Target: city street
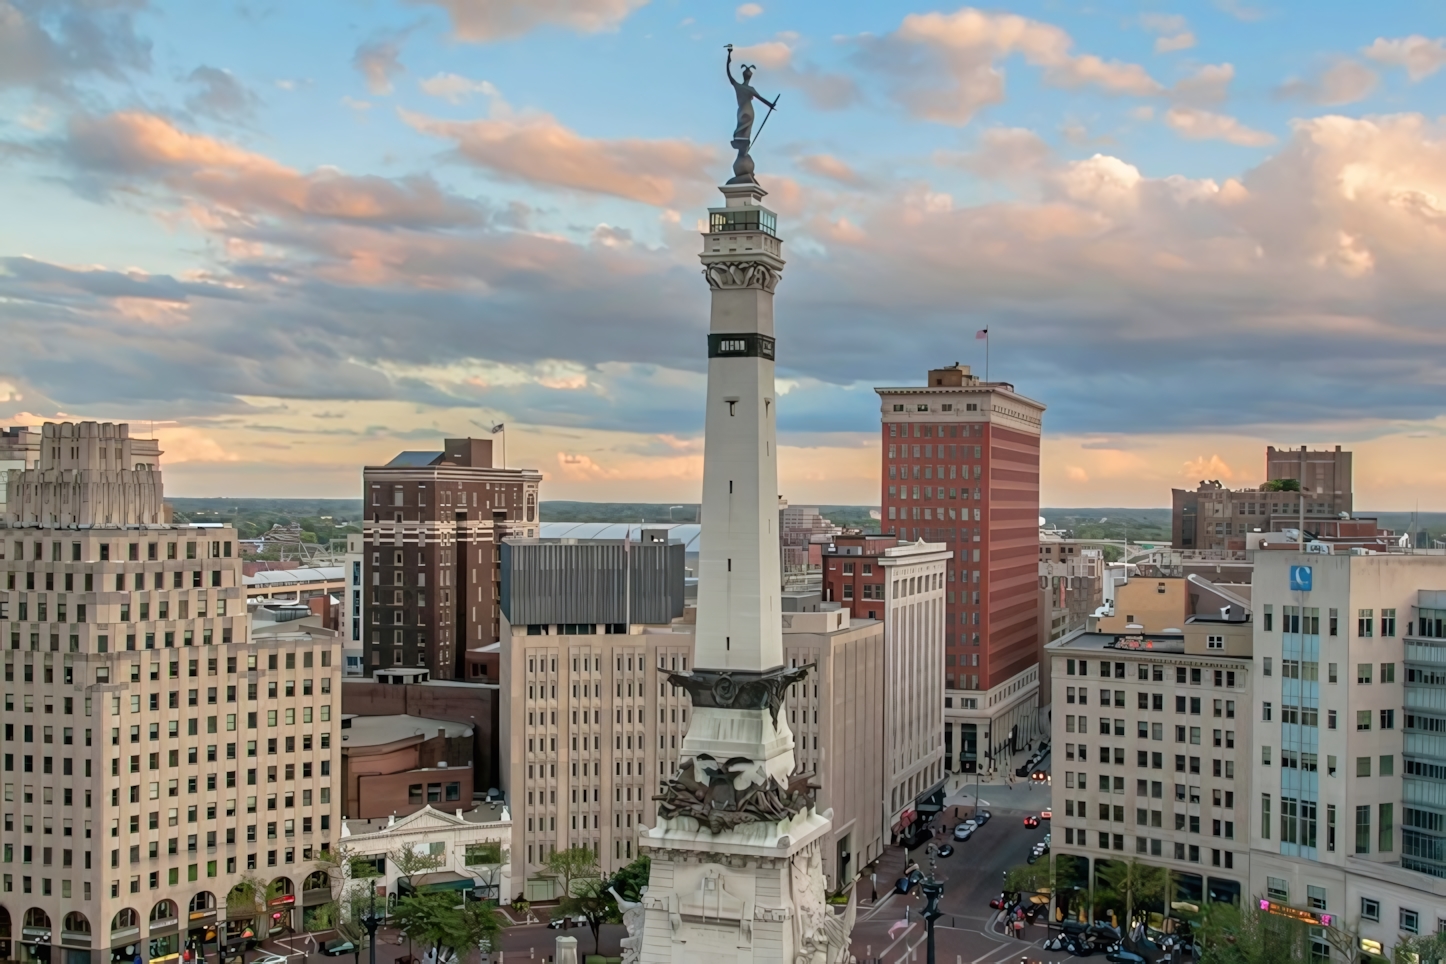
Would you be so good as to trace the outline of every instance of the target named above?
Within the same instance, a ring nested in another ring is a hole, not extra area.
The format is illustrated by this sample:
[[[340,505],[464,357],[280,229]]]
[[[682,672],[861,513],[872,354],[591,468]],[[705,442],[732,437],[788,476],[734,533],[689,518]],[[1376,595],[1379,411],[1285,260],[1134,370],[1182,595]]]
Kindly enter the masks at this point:
[[[1049,786],[1020,781],[981,783],[980,806],[992,812],[992,819],[967,842],[954,842],[951,833],[941,834],[937,843],[955,843],[955,854],[938,861],[938,875],[946,890],[940,904],[943,915],[936,924],[937,960],[940,964],[1008,964],[1026,955],[1033,962],[1063,961],[1068,954],[1044,952],[1038,945],[1046,930],[1042,924],[1026,927],[1024,942],[1004,934],[987,902],[1001,891],[1003,875],[1011,867],[1025,862],[1031,846],[1051,829],[1046,821],[1037,830],[1024,827],[1022,818],[1048,807],[1051,799]],[[923,963],[926,954],[924,925],[919,915],[925,902],[915,887],[908,896],[893,894],[895,880],[880,875],[877,882],[878,900],[871,903],[871,883],[867,875],[858,882],[859,912],[853,935],[853,955],[861,961],[880,960],[886,964]],[[578,938],[579,958],[595,953],[592,934],[586,927],[558,931],[545,926],[550,907],[534,908],[541,922],[534,924],[515,923],[503,929],[494,963],[548,961],[554,953],[556,937],[564,934]],[[949,830],[972,813],[974,783],[958,784],[936,824]],[[409,955],[406,939],[385,926],[378,933],[377,964],[393,964]],[[626,930],[620,925],[603,925],[600,936],[600,954],[617,957]],[[297,964],[318,964],[331,960],[349,964],[351,956],[330,960],[313,952],[305,961],[293,957]],[[927,870],[926,848],[920,847],[909,855]],[[298,942],[292,947],[267,948],[283,953],[308,949]],[[901,865],[896,852],[890,866]]]
[[[989,900],[1000,893],[1004,873],[1011,867],[1025,862],[1032,844],[1042,839],[1050,824],[1044,821],[1037,830],[1024,827],[1023,818],[1050,805],[1049,787],[1025,783],[984,785],[980,789],[981,806],[991,812],[993,818],[968,841],[956,844],[955,854],[938,861],[938,875],[946,888],[940,906],[943,915],[936,923],[936,958],[942,964],[1002,964],[1027,955],[1031,961],[1053,961],[1067,959],[1068,954],[1044,952],[1039,945],[1046,931],[1043,925],[1026,927],[1024,942],[1004,936],[1002,926],[994,926],[997,912],[988,907]],[[894,881],[879,879],[879,902],[873,906],[863,905],[853,933],[853,953],[858,960],[876,959],[891,964],[924,960],[926,935],[920,914],[925,900],[915,887],[907,897],[892,893]],[[973,786],[951,797],[938,823],[951,829],[957,822],[954,806],[962,806],[962,818],[970,816]],[[910,856],[927,870],[925,848],[913,851]],[[860,889],[861,897],[869,897],[869,881],[865,878]]]

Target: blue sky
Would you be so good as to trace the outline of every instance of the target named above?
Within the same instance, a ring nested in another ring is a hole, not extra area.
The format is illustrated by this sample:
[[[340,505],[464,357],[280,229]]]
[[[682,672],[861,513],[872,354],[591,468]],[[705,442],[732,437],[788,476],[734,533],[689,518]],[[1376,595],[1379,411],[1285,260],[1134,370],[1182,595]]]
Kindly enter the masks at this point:
[[[923,3],[688,2],[684,0],[472,0],[211,4],[105,0],[0,0],[0,417],[10,424],[67,416],[157,423],[175,494],[352,495],[361,463],[501,420],[509,425],[509,460],[543,468],[552,498],[691,500],[698,494],[706,286],[696,272],[697,223],[728,173],[732,96],[723,75],[723,43],[760,68],[754,83],[781,104],[754,151],[790,260],[778,295],[783,489],[794,501],[863,502],[877,499],[876,385],[916,383],[930,365],[983,362],[974,330],[993,331],[991,373],[1048,404],[1043,493],[1047,504],[1166,504],[1169,487],[1208,477],[1255,485],[1266,444],[1344,444],[1357,450],[1358,506],[1443,508],[1441,258],[1446,241],[1446,143],[1437,114],[1446,82],[1446,14],[1437,3],[1024,3],[979,8]]]

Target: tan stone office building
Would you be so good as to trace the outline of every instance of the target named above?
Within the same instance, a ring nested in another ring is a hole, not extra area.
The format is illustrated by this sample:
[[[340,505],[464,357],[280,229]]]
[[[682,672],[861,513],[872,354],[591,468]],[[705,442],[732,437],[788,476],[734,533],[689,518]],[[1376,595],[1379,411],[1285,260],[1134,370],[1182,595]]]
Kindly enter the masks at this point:
[[[339,830],[337,682],[340,676],[340,645],[335,633],[278,623],[253,634],[246,611],[234,529],[166,525],[163,518],[159,449],[130,439],[125,425],[46,424],[40,433],[8,432],[0,442],[0,457],[26,464],[8,472],[9,503],[0,537],[0,643],[4,648],[3,828],[0,834],[0,927],[9,928],[13,959],[79,962],[173,954],[187,937],[203,937],[223,923],[226,894],[245,875],[276,885],[273,913],[300,927],[305,883]],[[36,434],[37,446],[3,446],[3,442]]]
[[[1052,847],[1060,880],[1059,898],[1067,916],[1083,915],[1100,862],[1138,859],[1170,870],[1173,900],[1192,902],[1249,898],[1252,623],[1239,612],[1229,619],[1192,616],[1178,633],[1119,634],[1079,631],[1046,646],[1055,700],[1052,725]]]

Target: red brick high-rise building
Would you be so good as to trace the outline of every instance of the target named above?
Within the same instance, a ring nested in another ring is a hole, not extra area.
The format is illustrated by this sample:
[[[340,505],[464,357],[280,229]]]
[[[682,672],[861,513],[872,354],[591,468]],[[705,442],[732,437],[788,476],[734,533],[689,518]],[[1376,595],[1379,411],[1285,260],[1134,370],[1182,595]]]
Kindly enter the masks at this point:
[[[946,759],[969,773],[978,765],[1003,765],[1003,758],[1048,731],[1038,723],[1038,540],[1040,443],[1044,405],[1017,393],[1011,383],[982,381],[964,364],[930,371],[926,386],[876,388],[882,402],[882,531],[906,540],[944,543],[953,552],[945,596],[945,731]]]
[[[363,468],[364,506],[364,673],[372,677],[377,669],[426,666],[432,679],[464,679],[466,652],[499,640],[500,542],[508,536],[536,537],[538,526],[538,490],[542,476],[537,470],[494,467],[491,439],[446,439],[443,451],[404,451],[384,465]]]

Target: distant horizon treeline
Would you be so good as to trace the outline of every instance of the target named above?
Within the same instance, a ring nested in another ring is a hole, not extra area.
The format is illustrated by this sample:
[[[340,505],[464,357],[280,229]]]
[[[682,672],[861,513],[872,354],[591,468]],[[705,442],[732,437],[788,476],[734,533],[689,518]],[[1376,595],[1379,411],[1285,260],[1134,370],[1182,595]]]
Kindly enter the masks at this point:
[[[364,510],[360,499],[173,497],[168,499],[180,521],[235,523],[244,538],[253,538],[277,524],[299,523],[322,542],[356,530]],[[1149,540],[1169,540],[1171,513],[1170,508],[1076,507],[1061,508],[1043,507],[1039,512],[1049,526],[1069,530],[1078,538]],[[634,503],[549,500],[540,502],[540,518],[545,522],[655,523],[697,523],[700,506],[696,503]],[[878,506],[816,504],[822,516],[841,526],[875,531],[879,529]],[[1399,534],[1408,531],[1414,513],[1358,510],[1357,515],[1378,517],[1381,525]],[[1424,530],[1434,537],[1446,536],[1446,512],[1416,512],[1416,530]]]

